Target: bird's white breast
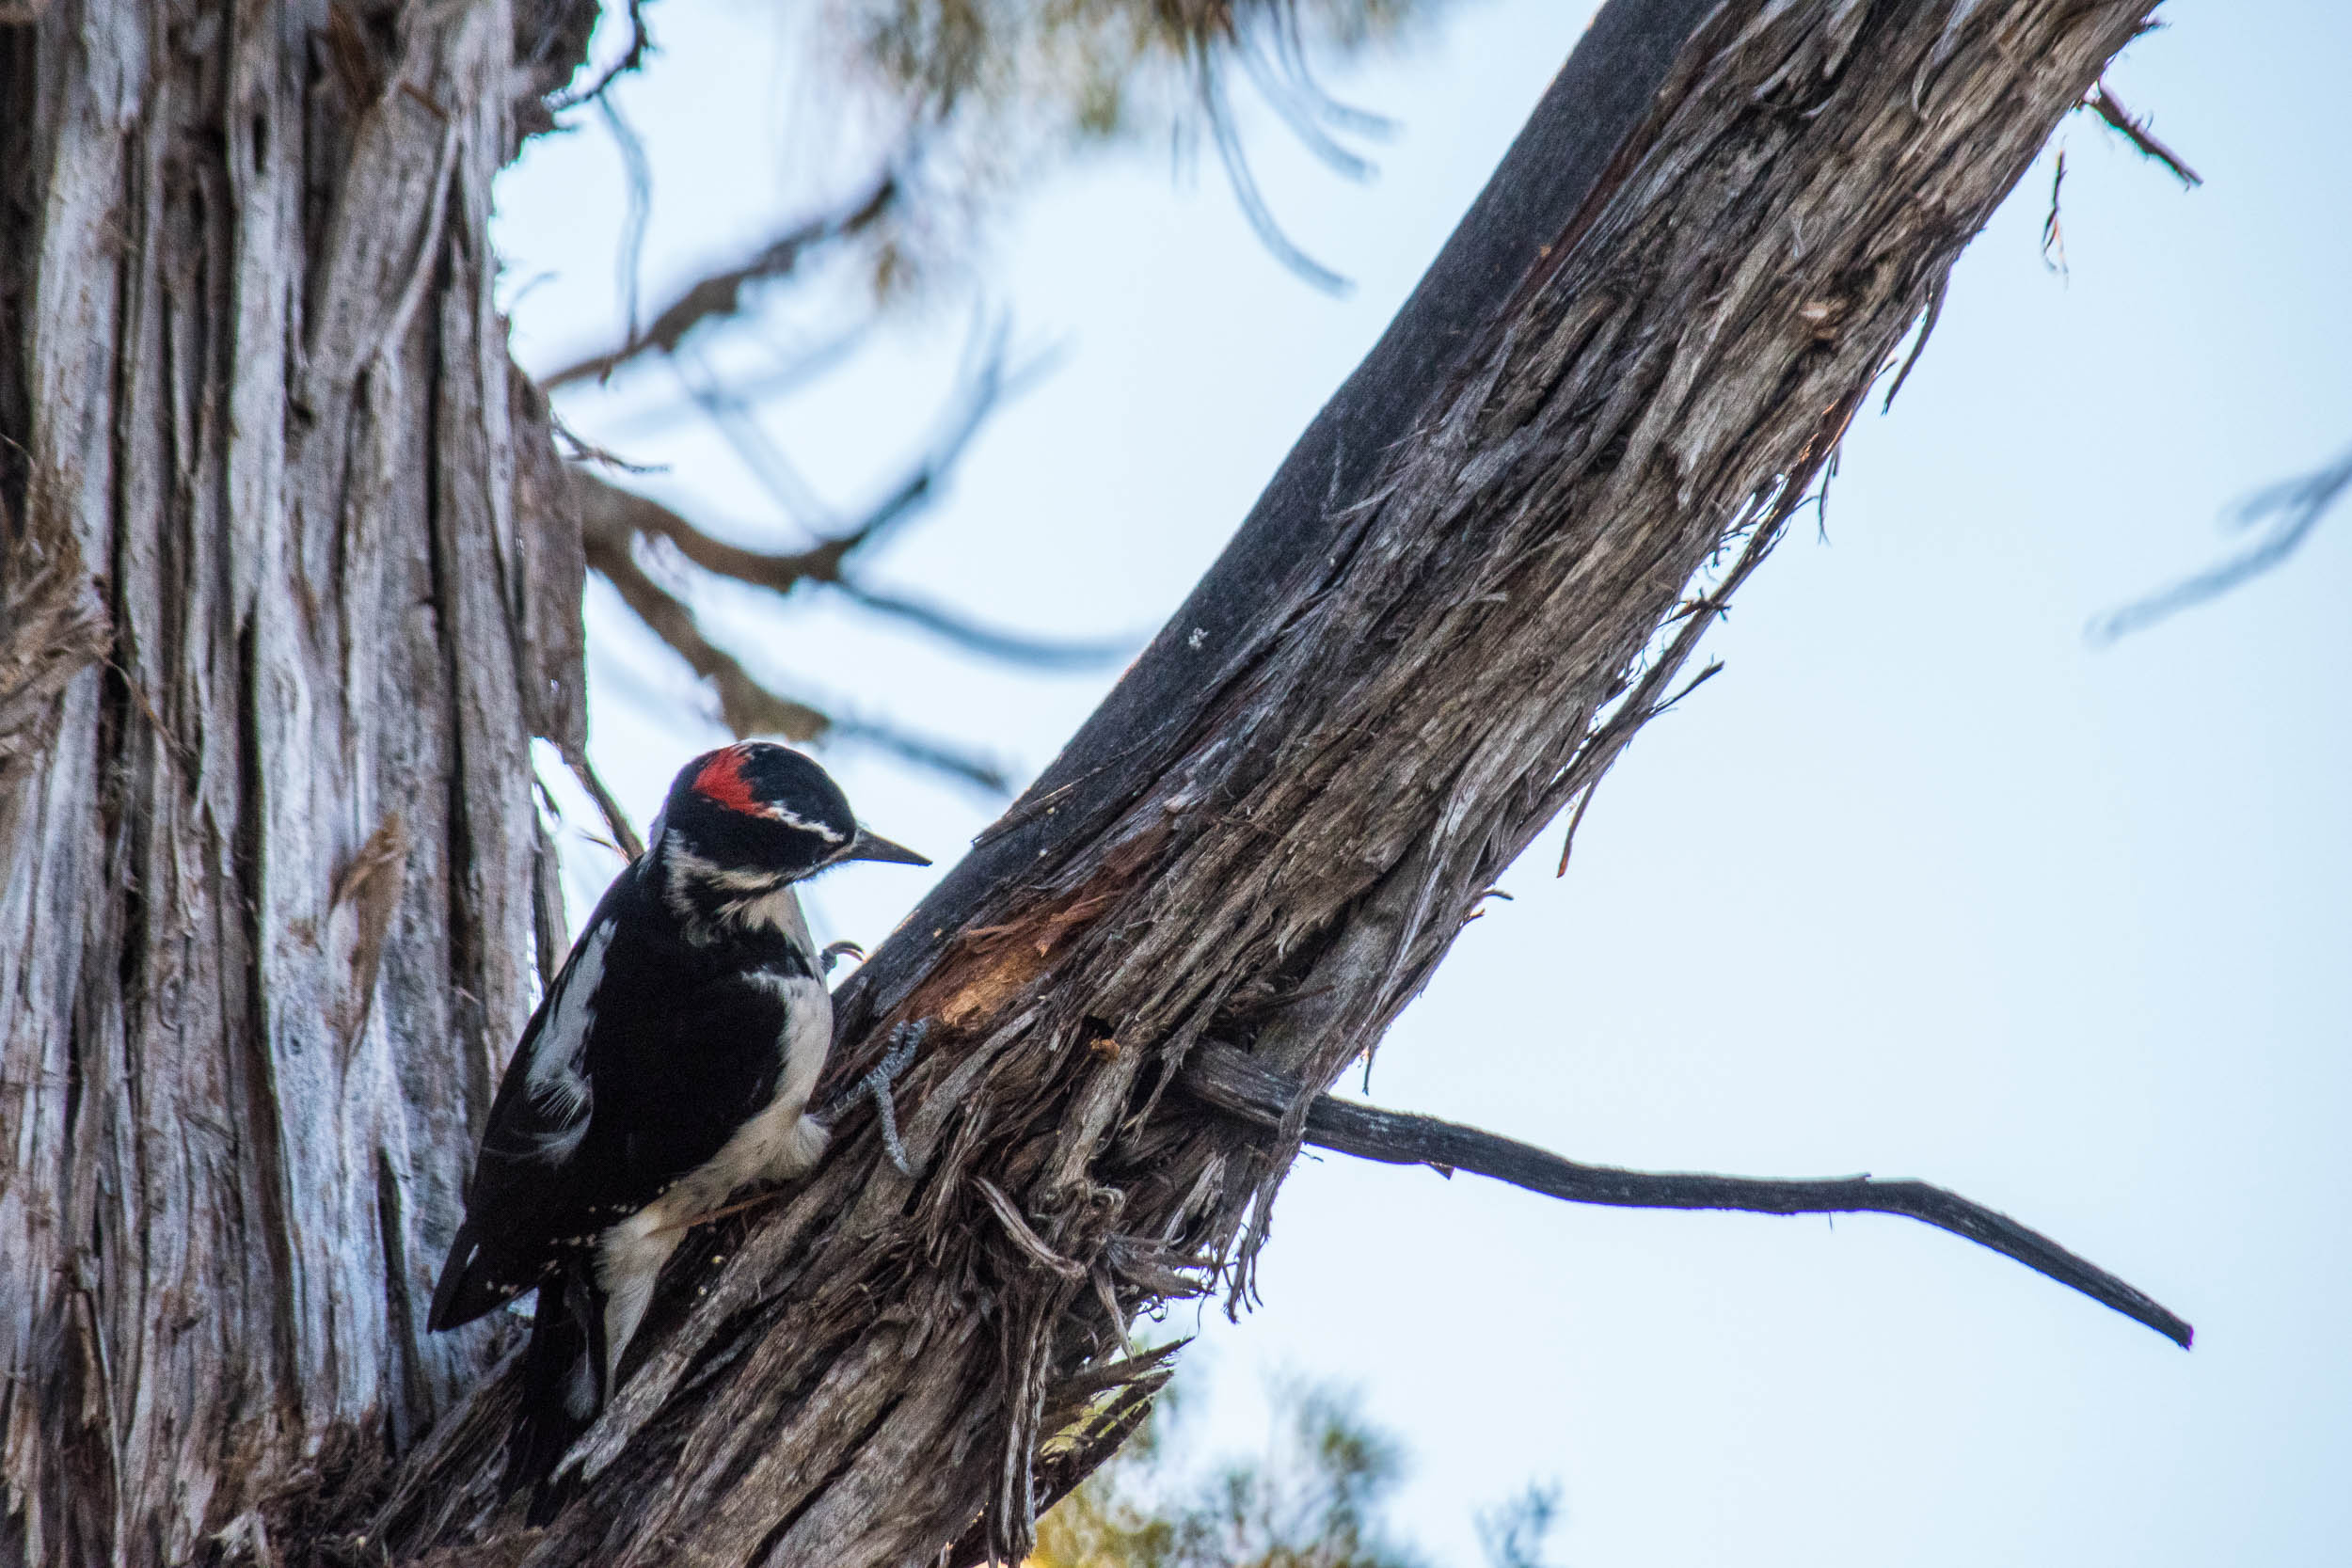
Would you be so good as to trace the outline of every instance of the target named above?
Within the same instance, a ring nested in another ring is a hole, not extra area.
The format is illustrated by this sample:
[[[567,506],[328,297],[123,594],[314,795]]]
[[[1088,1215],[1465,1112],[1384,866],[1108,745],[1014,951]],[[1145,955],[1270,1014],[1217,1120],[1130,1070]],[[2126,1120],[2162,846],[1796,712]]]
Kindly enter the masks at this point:
[[[785,1180],[813,1166],[825,1148],[826,1131],[804,1114],[825,1061],[832,1035],[832,1005],[822,981],[803,975],[784,975],[770,972],[756,975],[757,982],[777,991],[785,1005],[786,1016],[780,1046],[784,1059],[776,1091],[767,1107],[738,1130],[709,1164],[689,1180],[707,1189],[714,1201],[751,1180]]]
[[[779,1045],[784,1060],[776,1090],[769,1103],[738,1130],[710,1160],[675,1183],[645,1207],[601,1233],[597,1257],[598,1283],[607,1293],[608,1385],[616,1377],[621,1355],[649,1304],[656,1275],[690,1227],[723,1205],[734,1191],[752,1182],[789,1180],[814,1167],[827,1148],[829,1130],[806,1114],[806,1106],[824,1064],[832,1034],[831,996],[819,979],[766,970],[751,978],[776,990],[785,1006],[785,1021]],[[796,900],[791,909],[796,925],[800,917]]]

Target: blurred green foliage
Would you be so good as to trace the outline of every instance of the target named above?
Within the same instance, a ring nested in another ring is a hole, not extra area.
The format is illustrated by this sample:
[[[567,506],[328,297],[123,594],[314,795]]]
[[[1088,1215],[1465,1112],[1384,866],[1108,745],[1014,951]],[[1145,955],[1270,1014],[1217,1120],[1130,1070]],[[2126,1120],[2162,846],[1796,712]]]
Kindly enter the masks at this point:
[[[1289,135],[1337,173],[1360,180],[1373,171],[1359,147],[1391,133],[1389,121],[1334,100],[1317,81],[1316,68],[1350,60],[1373,44],[1402,42],[1413,24],[1436,16],[1445,0],[834,0],[826,31],[852,60],[870,120],[898,127],[899,177],[924,188],[873,234],[874,279],[884,295],[899,293],[966,252],[976,219],[991,215],[1011,191],[1074,155],[1164,135],[1180,162],[1207,142],[1256,232],[1277,257],[1309,281],[1337,292],[1346,285],[1291,243],[1255,185],[1240,123],[1255,108],[1270,109]]]
[[[1336,58],[1392,34],[1418,10],[1434,8],[1433,0],[842,0],[848,30],[874,69],[934,123],[974,115],[1025,141],[1080,143],[1163,126],[1185,100],[1197,100],[1202,75],[1252,54],[1295,87],[1307,88],[1306,57]]]
[[[1286,1382],[1270,1390],[1278,1431],[1266,1452],[1201,1473],[1187,1466],[1173,1436],[1183,1428],[1181,1393],[1171,1390],[1128,1445],[1041,1520],[1031,1568],[1423,1568],[1421,1556],[1391,1534],[1384,1518],[1408,1466],[1405,1448],[1395,1437],[1366,1420],[1350,1393],[1324,1386]],[[1533,1487],[1478,1522],[1489,1568],[1544,1568],[1544,1548],[1557,1517],[1556,1497],[1549,1488]]]

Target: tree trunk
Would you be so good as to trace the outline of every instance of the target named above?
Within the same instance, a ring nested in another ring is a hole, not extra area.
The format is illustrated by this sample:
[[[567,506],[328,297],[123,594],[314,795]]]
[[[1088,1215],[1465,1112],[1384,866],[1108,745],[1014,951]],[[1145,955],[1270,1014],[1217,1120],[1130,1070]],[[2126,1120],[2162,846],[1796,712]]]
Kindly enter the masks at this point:
[[[529,736],[576,740],[581,724],[577,532],[549,524],[557,470],[541,404],[510,371],[485,232],[492,178],[579,56],[596,8],[582,0],[354,1],[9,0],[0,6],[0,1130],[9,1152],[0,1181],[0,1564],[158,1564],[271,1554],[266,1529],[300,1518],[304,1497],[380,1469],[494,1363],[499,1338],[424,1336],[431,1271],[455,1221],[471,1131],[563,932],[557,891],[531,792]]]
[[[411,1457],[379,1513],[343,1525],[396,1556],[437,1551],[436,1562],[885,1564],[1022,1554],[1035,1512],[1102,1459],[1148,1401],[1159,1363],[1124,1357],[1134,1315],[1223,1277],[1238,1298],[1305,1114],[1269,1139],[1168,1093],[1196,1042],[1223,1041],[1318,1086],[1381,1037],[1507,863],[1590,787],[1668,691],[1706,625],[1772,545],[1908,329],[1938,297],[1954,259],[2151,9],[2143,0],[1613,0],[1397,324],[1304,437],[1226,556],[1060,758],[845,991],[840,1074],[870,1062],[884,1025],[931,1019],[930,1044],[899,1089],[914,1177],[882,1164],[870,1130],[850,1128],[826,1166],[761,1213],[720,1221],[679,1255],[615,1402],[572,1456],[584,1485],[546,1533],[526,1533],[495,1502],[492,1462],[515,1397],[509,1376],[491,1379]]]

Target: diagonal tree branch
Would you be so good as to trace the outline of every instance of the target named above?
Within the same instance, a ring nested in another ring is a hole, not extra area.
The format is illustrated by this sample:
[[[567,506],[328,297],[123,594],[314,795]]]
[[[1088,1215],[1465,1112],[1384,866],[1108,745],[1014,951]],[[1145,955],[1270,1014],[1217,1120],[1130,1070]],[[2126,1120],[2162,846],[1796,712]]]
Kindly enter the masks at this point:
[[[2191,1325],[2132,1286],[2014,1220],[1942,1188],[1914,1180],[1877,1180],[1867,1177],[1818,1180],[1763,1180],[1698,1173],[1656,1173],[1581,1164],[1491,1132],[1432,1117],[1390,1111],[1327,1094],[1314,1095],[1305,1123],[1306,1143],[1382,1163],[1466,1170],[1564,1200],[1615,1207],[1738,1211],[1775,1214],[1879,1212],[1916,1219],[1976,1242],[2090,1297],[2186,1348],[2194,1338]],[[1279,1128],[1303,1087],[1295,1079],[1263,1066],[1237,1049],[1211,1042],[1196,1048],[1178,1081],[1187,1092],[1211,1106],[1263,1127]]]

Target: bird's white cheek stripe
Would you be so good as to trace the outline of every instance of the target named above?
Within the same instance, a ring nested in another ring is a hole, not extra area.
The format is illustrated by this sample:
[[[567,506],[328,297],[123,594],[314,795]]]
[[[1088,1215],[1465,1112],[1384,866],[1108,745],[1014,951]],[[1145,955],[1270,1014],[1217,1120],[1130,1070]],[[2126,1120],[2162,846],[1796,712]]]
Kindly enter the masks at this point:
[[[687,848],[683,834],[673,831],[663,852],[669,874],[669,891],[674,896],[681,893],[686,882],[698,881],[731,892],[753,894],[770,892],[786,882],[785,873],[762,868],[737,868],[723,866]]]
[[[668,871],[663,894],[671,909],[691,928],[704,917],[690,891],[698,884],[705,891],[715,889],[723,897],[714,913],[718,922],[749,928],[771,928],[783,932],[799,948],[812,972],[817,968],[817,957],[796,895],[786,875],[776,871],[724,867],[687,848],[682,834],[673,832],[662,851]]]

